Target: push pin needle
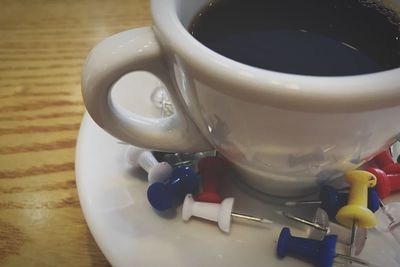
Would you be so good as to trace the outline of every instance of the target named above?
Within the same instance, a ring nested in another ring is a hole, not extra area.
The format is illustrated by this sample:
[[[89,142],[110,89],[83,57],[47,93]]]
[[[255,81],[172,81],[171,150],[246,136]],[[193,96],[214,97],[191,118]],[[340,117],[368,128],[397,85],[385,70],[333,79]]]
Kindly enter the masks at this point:
[[[244,214],[237,213],[233,212],[231,212],[231,216],[235,218],[243,219],[247,220],[262,223],[271,224],[274,223],[270,220],[263,218],[252,216]]]
[[[357,225],[356,220],[353,220],[353,222],[351,230],[351,235],[350,244],[348,252],[351,257],[353,254],[353,250],[355,242],[355,234],[357,229]]]
[[[304,224],[314,228],[320,230],[324,232],[328,232],[328,227],[323,226],[317,223],[314,223],[310,221],[303,219],[299,217],[294,216],[285,212],[281,212],[279,211],[278,213],[290,219]]]

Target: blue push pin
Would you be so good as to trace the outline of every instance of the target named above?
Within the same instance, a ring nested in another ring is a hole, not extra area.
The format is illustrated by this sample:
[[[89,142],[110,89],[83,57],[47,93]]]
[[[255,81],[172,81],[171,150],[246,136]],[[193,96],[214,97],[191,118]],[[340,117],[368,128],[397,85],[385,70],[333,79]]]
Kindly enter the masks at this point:
[[[152,184],[148,187],[147,194],[148,199],[153,208],[159,211],[164,211],[170,209],[174,205],[174,201],[182,202],[186,194],[193,194],[197,191],[199,184],[199,179],[197,174],[193,170],[190,166],[186,166],[182,165],[175,168],[172,172],[171,177],[166,183],[158,182]]]
[[[288,227],[284,227],[281,231],[278,241],[277,248],[277,254],[279,258],[283,258],[288,255],[291,255],[298,258],[303,259],[308,262],[312,263],[316,267],[333,267],[334,257],[339,257],[349,261],[353,261],[366,266],[370,266],[370,263],[361,259],[340,254],[336,254],[336,247],[337,235],[326,235],[323,240],[316,240],[292,236]]]
[[[368,209],[370,209],[374,214],[380,207],[380,201],[379,196],[377,192],[374,188],[368,188],[368,203],[367,201]]]
[[[330,220],[335,220],[335,217],[339,209],[347,204],[348,198],[348,193],[338,192],[338,190],[330,186],[322,186],[320,192],[319,196],[319,200],[305,201],[296,202],[290,201],[285,203],[285,205],[290,206],[294,206],[306,204],[319,204],[321,209],[323,209],[328,215]],[[379,209],[379,199],[377,194],[375,190],[371,188],[368,192],[368,207],[373,213]]]

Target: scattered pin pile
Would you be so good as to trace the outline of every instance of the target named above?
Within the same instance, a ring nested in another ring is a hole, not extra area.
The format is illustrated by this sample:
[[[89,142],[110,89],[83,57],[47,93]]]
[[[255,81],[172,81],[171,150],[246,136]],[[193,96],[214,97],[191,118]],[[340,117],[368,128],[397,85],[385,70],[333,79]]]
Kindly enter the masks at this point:
[[[308,204],[319,205],[313,220],[298,217],[286,212],[276,211],[282,216],[311,227],[308,237],[296,237],[292,236],[289,228],[284,227],[281,231],[277,244],[277,257],[282,258],[288,255],[294,256],[309,262],[315,266],[324,267],[332,266],[336,258],[341,258],[350,263],[355,263],[367,266],[377,266],[369,262],[353,257],[360,254],[365,245],[369,228],[375,227],[378,218],[378,230],[390,232],[400,245],[400,203],[385,204],[381,201],[396,191],[400,191],[400,164],[393,161],[388,153],[384,152],[375,157],[373,161],[376,166],[363,170],[349,171],[345,176],[346,181],[349,185],[349,189],[336,189],[330,186],[321,186],[318,200],[298,202],[286,202],[285,206],[294,206]],[[270,220],[246,214],[234,212],[234,197],[223,198],[219,193],[223,181],[228,178],[230,169],[227,161],[220,157],[207,154],[198,154],[198,157],[192,157],[183,163],[175,160],[181,156],[174,154],[174,163],[163,161],[159,162],[150,151],[140,150],[133,148],[128,155],[131,163],[141,167],[148,173],[148,183],[147,196],[150,204],[156,211],[165,211],[175,207],[183,202],[182,213],[183,220],[187,221],[192,217],[196,217],[217,222],[219,229],[226,233],[230,232],[232,218],[249,220],[261,223],[274,224]],[[337,241],[349,248],[345,254],[336,252]]]

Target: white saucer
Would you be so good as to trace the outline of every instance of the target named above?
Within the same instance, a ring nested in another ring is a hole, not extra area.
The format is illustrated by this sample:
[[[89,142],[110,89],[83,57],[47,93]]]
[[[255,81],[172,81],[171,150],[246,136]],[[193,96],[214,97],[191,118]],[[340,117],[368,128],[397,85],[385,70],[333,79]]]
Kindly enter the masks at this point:
[[[223,194],[235,197],[235,211],[267,218],[277,222],[273,225],[262,225],[249,222],[233,220],[230,235],[220,231],[216,224],[193,218],[187,224],[181,220],[181,207],[177,207],[175,212],[161,214],[152,209],[146,198],[147,183],[145,172],[133,170],[126,157],[128,146],[121,143],[98,127],[86,113],[83,119],[77,144],[76,161],[77,186],[81,205],[90,230],[103,253],[113,266],[171,266],[175,267],[216,266],[269,266],[311,266],[306,263],[290,257],[281,260],[276,257],[276,242],[283,225],[290,225],[293,234],[307,236],[308,229],[301,225],[290,222],[276,214],[275,210],[282,210],[281,206],[269,204],[264,200],[275,201],[243,186],[235,177],[227,184]],[[125,108],[134,107],[134,111],[151,116],[157,116],[160,112],[150,101],[151,89],[160,85],[159,81],[142,73],[138,73],[116,84],[126,89],[113,93],[113,98],[121,102]],[[390,236],[370,231],[366,246],[359,257],[376,263],[380,266],[400,266],[400,259],[395,260],[396,252],[399,248]],[[307,210],[292,209],[291,212],[308,218],[314,208]]]

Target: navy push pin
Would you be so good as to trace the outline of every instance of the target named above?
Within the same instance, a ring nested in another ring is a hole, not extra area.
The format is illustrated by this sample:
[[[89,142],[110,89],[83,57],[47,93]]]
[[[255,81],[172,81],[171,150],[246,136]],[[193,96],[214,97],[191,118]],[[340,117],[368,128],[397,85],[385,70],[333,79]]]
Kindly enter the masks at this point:
[[[313,221],[310,221],[300,217],[294,216],[285,212],[278,212],[288,218],[295,221],[312,227],[309,233],[309,238],[316,240],[323,240],[326,235],[337,235],[337,241],[344,244],[348,246],[352,245],[351,234],[351,230],[343,226],[329,221],[328,216],[324,210],[318,208],[315,214]],[[359,255],[362,251],[365,245],[367,238],[367,229],[358,227],[355,233],[354,239],[355,255]]]
[[[320,192],[318,200],[304,201],[297,202],[291,201],[285,202],[285,206],[295,206],[300,205],[319,204],[321,209],[323,209],[328,215],[330,220],[335,220],[335,217],[339,209],[347,204],[348,198],[348,193],[340,192],[336,189],[331,186],[322,186]],[[368,207],[373,213],[379,209],[379,199],[377,194],[374,189],[370,188],[368,191]]]
[[[278,241],[277,250],[277,254],[279,258],[283,258],[288,255],[291,255],[300,258],[304,259],[309,262],[313,263],[314,266],[321,267],[332,267],[334,260],[335,255],[336,257],[336,245],[337,235],[327,235],[322,241],[304,238],[296,237],[292,236],[288,227],[284,227],[281,231]]]
[[[147,194],[148,200],[154,209],[161,211],[165,211],[172,208],[175,202],[182,202],[186,194],[193,194],[197,192],[199,184],[199,179],[197,174],[193,170],[190,166],[178,166],[172,171],[171,178],[165,183],[161,182],[157,182],[152,184],[148,187]]]
[[[292,236],[288,227],[284,227],[281,231],[278,241],[277,248],[277,255],[279,258],[283,258],[288,255],[295,256],[293,257],[299,258],[311,263],[316,267],[332,267],[334,262],[335,257],[339,257],[349,261],[353,261],[359,264],[366,266],[373,266],[368,262],[358,258],[348,256],[341,254],[336,253],[336,247],[337,235],[326,235],[323,240],[315,240],[306,238],[296,237]]]
[[[374,214],[380,207],[380,201],[379,196],[377,192],[374,188],[368,188],[368,200],[367,205],[368,209],[370,209]]]

